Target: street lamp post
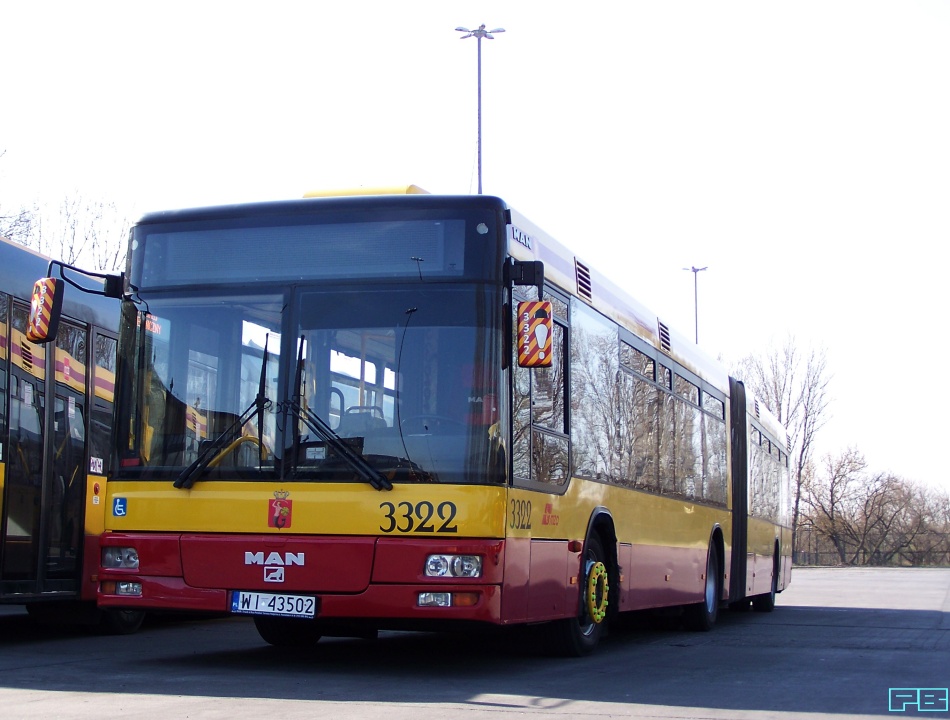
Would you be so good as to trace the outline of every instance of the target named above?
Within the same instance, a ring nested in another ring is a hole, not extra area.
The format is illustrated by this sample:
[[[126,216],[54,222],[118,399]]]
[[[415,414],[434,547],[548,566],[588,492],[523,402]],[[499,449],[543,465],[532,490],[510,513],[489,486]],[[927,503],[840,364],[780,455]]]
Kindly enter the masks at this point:
[[[699,272],[707,270],[708,267],[697,268],[693,266],[689,268],[683,268],[683,270],[693,272],[694,276],[694,311],[695,333],[695,342],[698,346],[698,282],[697,278]]]
[[[478,189],[478,195],[482,194],[482,150],[481,127],[481,47],[480,43],[483,38],[490,40],[494,39],[493,33],[500,33],[506,31],[502,28],[497,28],[487,32],[485,24],[481,24],[477,29],[472,30],[462,27],[457,27],[455,31],[465,33],[460,39],[465,39],[474,36],[477,40],[477,86],[478,100],[477,133]]]

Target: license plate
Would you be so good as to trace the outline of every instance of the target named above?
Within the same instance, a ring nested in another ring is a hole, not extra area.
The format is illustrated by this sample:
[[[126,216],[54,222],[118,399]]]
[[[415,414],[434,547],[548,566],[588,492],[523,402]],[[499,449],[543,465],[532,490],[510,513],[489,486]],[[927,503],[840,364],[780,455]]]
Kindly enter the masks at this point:
[[[260,615],[301,618],[314,618],[317,610],[317,598],[310,596],[286,594],[233,591],[231,599],[231,612],[237,614]]]

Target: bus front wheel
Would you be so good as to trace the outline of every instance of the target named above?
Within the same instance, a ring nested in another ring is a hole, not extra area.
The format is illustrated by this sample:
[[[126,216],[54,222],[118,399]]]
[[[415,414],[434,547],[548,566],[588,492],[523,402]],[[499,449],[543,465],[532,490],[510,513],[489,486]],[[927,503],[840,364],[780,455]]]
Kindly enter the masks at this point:
[[[112,635],[128,635],[136,633],[143,624],[146,612],[137,610],[124,610],[102,609],[98,628],[103,634]]]
[[[289,618],[283,618],[264,616],[254,616],[254,623],[261,638],[270,645],[287,648],[295,647],[299,648],[314,645],[322,638],[314,621]]]
[[[597,645],[605,632],[610,577],[610,573],[604,550],[599,537],[593,535],[587,541],[581,566],[582,572],[581,589],[578,613],[576,617],[555,621],[555,632],[550,635],[555,654],[570,657],[581,657],[590,654]]]

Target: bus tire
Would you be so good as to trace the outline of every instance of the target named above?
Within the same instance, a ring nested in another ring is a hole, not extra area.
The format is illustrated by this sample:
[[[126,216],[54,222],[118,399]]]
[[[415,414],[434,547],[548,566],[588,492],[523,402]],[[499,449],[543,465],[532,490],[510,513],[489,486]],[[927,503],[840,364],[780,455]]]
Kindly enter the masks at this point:
[[[128,635],[136,633],[141,627],[145,619],[146,612],[128,609],[102,609],[98,627],[102,634],[111,635]]]
[[[554,654],[565,657],[582,657],[590,654],[595,648],[606,631],[606,614],[609,591],[609,583],[612,582],[611,569],[606,557],[600,538],[593,534],[587,541],[582,562],[582,574],[578,613],[575,617],[554,621],[554,631],[549,636]]]
[[[771,612],[775,609],[779,571],[779,559],[777,550],[773,560],[773,566],[770,592],[765,594],[754,596],[752,599],[752,606],[755,612]]]
[[[254,616],[254,623],[261,638],[267,643],[276,647],[291,648],[299,648],[315,645],[322,637],[314,621],[289,618],[284,618],[264,616]]]
[[[711,545],[708,549],[704,587],[704,599],[700,602],[686,607],[686,618],[689,628],[696,631],[706,632],[712,629],[718,617],[719,606],[722,590],[722,580],[718,552],[715,546]]]

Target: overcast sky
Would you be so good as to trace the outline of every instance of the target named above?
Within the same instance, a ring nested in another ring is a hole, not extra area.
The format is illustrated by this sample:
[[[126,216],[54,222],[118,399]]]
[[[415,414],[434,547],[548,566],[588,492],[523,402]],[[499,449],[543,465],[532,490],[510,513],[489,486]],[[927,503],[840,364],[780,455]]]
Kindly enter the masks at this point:
[[[476,192],[476,40],[460,40],[456,26],[506,28],[482,45],[484,191],[500,196],[654,310],[687,338],[693,335],[693,274],[682,268],[709,266],[699,277],[699,343],[729,364],[793,336],[802,350],[826,349],[831,374],[832,419],[818,438],[823,453],[855,446],[877,470],[950,489],[944,453],[945,294],[950,254],[950,1],[821,0],[790,2],[607,2],[418,0],[397,2],[89,2],[4,3],[0,11],[0,74],[4,105],[0,125],[0,209],[23,202],[56,202],[68,194],[116,202],[131,215],[162,208],[297,197],[309,189],[415,183],[435,193]]]

